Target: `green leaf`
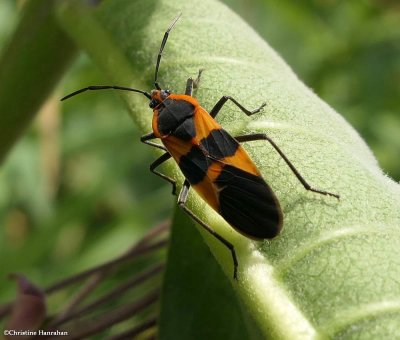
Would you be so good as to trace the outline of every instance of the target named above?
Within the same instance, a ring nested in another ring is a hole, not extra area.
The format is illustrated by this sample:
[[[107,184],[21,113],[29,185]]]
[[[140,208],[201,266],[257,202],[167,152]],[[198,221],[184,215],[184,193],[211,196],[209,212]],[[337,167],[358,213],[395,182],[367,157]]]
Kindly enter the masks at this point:
[[[168,266],[165,274],[163,287],[159,329],[160,339],[228,339],[232,340],[251,339],[261,339],[260,335],[255,333],[258,329],[252,326],[251,320],[246,320],[247,314],[242,312],[240,302],[231,287],[229,280],[226,278],[199,234],[191,225],[189,217],[177,208],[172,225],[172,233],[168,258]]]
[[[26,3],[18,26],[12,38],[0,57],[0,106],[1,110],[0,133],[0,162],[4,159],[5,155],[31,122],[35,114],[53,89],[76,54],[76,48],[59,27],[54,17],[55,2],[51,0],[31,0]]]
[[[340,194],[340,201],[305,190],[280,156],[265,142],[248,142],[245,147],[278,197],[284,214],[284,228],[280,236],[270,241],[255,242],[237,233],[192,192],[188,204],[193,211],[235,246],[239,261],[239,280],[232,280],[232,260],[226,248],[202,231],[204,238],[249,314],[264,337],[279,339],[305,339],[325,337],[374,339],[379,334],[392,339],[400,328],[400,261],[397,253],[399,248],[400,190],[398,185],[383,174],[371,152],[356,132],[331,108],[302,83],[281,59],[249,26],[222,4],[212,0],[107,1],[94,13],[68,3],[60,12],[60,18],[65,28],[103,70],[114,84],[151,90],[156,55],[165,29],[179,12],[183,13],[182,18],[170,35],[161,64],[159,81],[161,85],[181,93],[187,77],[196,75],[199,68],[205,69],[197,96],[203,107],[209,110],[222,95],[232,95],[246,107],[255,108],[266,100],[267,106],[263,113],[248,118],[230,103],[219,113],[218,120],[233,135],[255,132],[267,133],[283,151],[301,174],[313,187]],[[133,118],[143,132],[150,132],[151,114],[144,96],[121,93]],[[165,171],[179,180],[183,178],[172,163]],[[168,292],[165,288],[163,301],[171,301]],[[194,262],[201,254],[187,254]],[[172,284],[167,274],[166,288]],[[180,280],[192,280],[181,274]],[[205,300],[199,298],[196,305]]]

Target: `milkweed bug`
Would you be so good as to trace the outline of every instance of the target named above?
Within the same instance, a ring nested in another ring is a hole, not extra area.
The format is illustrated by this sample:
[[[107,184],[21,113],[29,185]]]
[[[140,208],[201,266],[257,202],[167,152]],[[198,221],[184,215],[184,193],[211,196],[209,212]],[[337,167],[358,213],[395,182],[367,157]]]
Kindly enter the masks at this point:
[[[166,152],[150,165],[150,171],[169,182],[173,188],[173,194],[176,194],[176,180],[156,170],[159,166],[172,157],[176,162],[184,175],[185,179],[178,197],[178,205],[195,221],[230,250],[234,267],[234,278],[237,278],[238,261],[233,244],[220,235],[191,211],[186,205],[190,186],[237,231],[250,238],[258,240],[273,238],[279,234],[283,221],[283,214],[278,200],[254,163],[239,143],[260,140],[266,141],[277,151],[306,190],[335,197],[339,200],[339,195],[311,187],[272,139],[263,133],[243,135],[233,137],[216,122],[215,118],[227,101],[232,101],[247,117],[257,113],[263,109],[266,103],[251,111],[247,109],[231,96],[222,96],[209,113],[203,108],[193,96],[193,90],[198,87],[202,71],[201,69],[196,79],[188,78],[186,86],[185,94],[176,94],[159,86],[158,73],[162,54],[170,32],[180,17],[181,13],[173,21],[163,36],[156,63],[154,81],[154,89],[149,93],[145,91],[121,86],[90,86],[76,91],[62,98],[64,100],[88,90],[97,90],[112,89],[137,92],[142,94],[150,100],[149,106],[153,111],[152,132],[141,137],[142,142]],[[156,138],[161,139],[162,145],[151,141]]]

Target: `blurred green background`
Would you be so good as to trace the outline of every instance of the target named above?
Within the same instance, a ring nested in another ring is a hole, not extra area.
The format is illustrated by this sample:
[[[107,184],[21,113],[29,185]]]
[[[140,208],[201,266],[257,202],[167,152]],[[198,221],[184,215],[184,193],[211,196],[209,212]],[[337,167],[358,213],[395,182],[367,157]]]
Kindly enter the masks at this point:
[[[25,135],[11,151],[0,170],[0,303],[8,301],[15,293],[14,283],[5,279],[8,272],[22,272],[35,282],[43,286],[118,255],[131,245],[151,226],[171,215],[176,200],[170,195],[171,187],[148,172],[148,166],[155,156],[149,147],[139,142],[140,132],[136,130],[119,99],[114,93],[106,92],[78,97],[62,107],[59,100],[64,94],[87,85],[108,83],[106,79],[84,54],[73,65]],[[369,144],[385,173],[396,180],[400,181],[400,5],[398,1],[353,1],[317,0],[313,1],[245,0],[225,0],[224,2],[238,13],[276,49],[306,84],[347,119]],[[19,3],[14,0],[0,0],[0,54],[18,23]],[[151,114],[150,110],[142,114]]]

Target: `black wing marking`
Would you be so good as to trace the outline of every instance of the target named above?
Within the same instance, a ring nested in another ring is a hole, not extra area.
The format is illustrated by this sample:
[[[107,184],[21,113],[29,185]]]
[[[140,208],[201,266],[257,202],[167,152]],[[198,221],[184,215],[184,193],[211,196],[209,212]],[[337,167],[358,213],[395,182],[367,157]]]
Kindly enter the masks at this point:
[[[189,153],[180,157],[178,164],[182,172],[187,180],[188,180],[190,184],[195,185],[199,183],[203,180],[207,173],[208,168],[209,168],[213,161],[204,154],[204,153],[197,145],[193,145]]]
[[[229,165],[225,165],[222,170],[215,183],[220,189],[219,197],[220,211],[221,216],[233,227],[245,235],[257,239],[267,239],[275,237],[281,231],[283,215],[277,199],[267,183],[259,176],[254,175],[235,167]]]
[[[216,129],[211,131],[207,137],[201,140],[199,146],[193,145],[190,151],[186,155],[182,155],[179,160],[179,165],[184,175],[192,185],[195,185],[202,181],[207,174],[208,169],[214,162],[233,155],[234,155],[240,144],[223,129]]]
[[[200,146],[205,149],[209,156],[214,159],[218,160],[226,157],[233,156],[238,148],[239,148],[239,144],[229,133],[222,129],[213,129],[207,137],[202,139],[200,142]]]

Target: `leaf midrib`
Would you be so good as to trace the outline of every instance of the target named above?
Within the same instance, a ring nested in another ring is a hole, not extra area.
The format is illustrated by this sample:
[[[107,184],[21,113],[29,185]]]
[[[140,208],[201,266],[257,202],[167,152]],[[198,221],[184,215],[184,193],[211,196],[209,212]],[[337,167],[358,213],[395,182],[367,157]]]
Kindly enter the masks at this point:
[[[354,225],[327,233],[321,235],[304,244],[300,247],[298,247],[296,252],[291,254],[290,258],[285,259],[276,264],[276,269],[282,277],[300,261],[308,255],[314,251],[324,247],[341,239],[353,237],[358,237],[363,234],[387,234],[389,230],[395,232],[397,231],[390,226],[381,226],[378,228],[367,228],[367,229],[363,226]]]

